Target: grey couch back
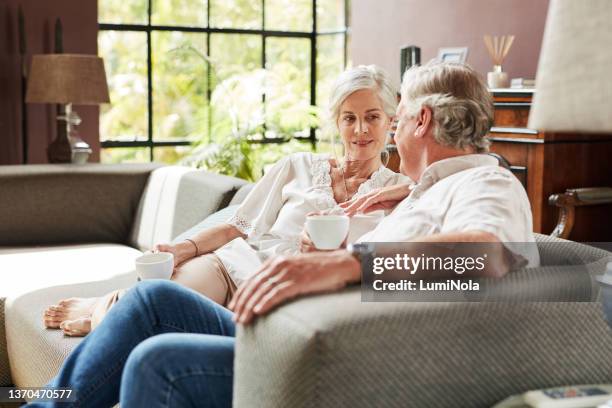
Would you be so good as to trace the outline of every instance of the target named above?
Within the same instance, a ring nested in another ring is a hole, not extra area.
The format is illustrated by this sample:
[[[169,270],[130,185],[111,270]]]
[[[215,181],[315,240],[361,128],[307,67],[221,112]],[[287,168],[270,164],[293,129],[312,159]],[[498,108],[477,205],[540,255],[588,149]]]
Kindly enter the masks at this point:
[[[158,165],[98,165],[93,164],[84,166],[66,165],[0,166],[0,245],[9,246],[56,244],[83,242],[101,242],[124,243],[131,230],[134,216],[150,173]]]
[[[168,241],[199,222],[210,214],[227,205],[240,187],[247,184],[244,180],[177,166],[162,166],[154,164],[114,165],[89,164],[85,165],[48,165],[0,166],[0,246],[27,246],[98,242],[126,244],[146,250],[156,241]]]

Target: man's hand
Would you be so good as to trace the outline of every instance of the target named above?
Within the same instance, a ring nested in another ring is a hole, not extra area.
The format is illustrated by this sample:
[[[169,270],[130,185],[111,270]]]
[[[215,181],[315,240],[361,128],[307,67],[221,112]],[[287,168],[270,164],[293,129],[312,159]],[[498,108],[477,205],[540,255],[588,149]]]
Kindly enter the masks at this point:
[[[374,190],[362,196],[338,205],[344,209],[347,215],[352,216],[358,213],[366,213],[382,209],[384,210],[393,208],[411,193],[412,186],[408,184],[398,184]]]
[[[360,263],[345,250],[338,250],[333,252],[310,254],[302,254],[290,257],[277,257],[267,260],[256,274],[242,284],[227,307],[235,313],[234,320],[239,323],[247,324],[251,322],[255,315],[263,315],[279,304],[301,295],[325,292],[336,291],[344,287],[350,282],[357,282],[360,278]]]

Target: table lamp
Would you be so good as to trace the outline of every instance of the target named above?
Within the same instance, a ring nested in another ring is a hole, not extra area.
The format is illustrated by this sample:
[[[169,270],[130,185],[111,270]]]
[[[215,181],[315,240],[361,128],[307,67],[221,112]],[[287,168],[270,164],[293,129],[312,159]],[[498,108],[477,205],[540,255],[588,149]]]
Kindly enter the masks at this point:
[[[68,54],[45,54],[33,56],[27,90],[26,103],[49,103],[66,105],[64,114],[57,117],[59,122],[57,138],[50,144],[47,150],[49,162],[54,163],[85,163],[91,153],[91,147],[80,138],[75,126],[81,124],[81,119],[72,108],[72,104],[85,105],[94,105],[110,102],[104,66],[102,58],[92,55]],[[65,122],[65,127],[61,125],[61,121]]]
[[[612,133],[612,50],[610,46],[612,42],[612,5],[610,0],[590,0],[586,1],[564,0],[551,0],[548,13],[536,78],[536,88],[529,119],[529,128],[551,132],[594,133]]]

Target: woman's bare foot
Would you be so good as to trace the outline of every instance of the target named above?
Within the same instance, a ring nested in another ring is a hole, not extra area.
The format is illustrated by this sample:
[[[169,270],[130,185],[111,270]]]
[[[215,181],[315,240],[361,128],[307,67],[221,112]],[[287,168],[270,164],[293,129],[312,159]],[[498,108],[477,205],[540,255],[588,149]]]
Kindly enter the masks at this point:
[[[75,320],[67,320],[63,321],[60,325],[60,329],[63,330],[64,334],[68,336],[76,337],[80,337],[85,336],[91,331],[91,317],[82,317]]]
[[[83,318],[90,318],[92,313],[99,298],[95,297],[93,298],[71,298],[62,300],[56,305],[49,306],[44,312],[43,319],[45,327],[50,328],[60,328],[60,324],[65,321],[74,321]]]

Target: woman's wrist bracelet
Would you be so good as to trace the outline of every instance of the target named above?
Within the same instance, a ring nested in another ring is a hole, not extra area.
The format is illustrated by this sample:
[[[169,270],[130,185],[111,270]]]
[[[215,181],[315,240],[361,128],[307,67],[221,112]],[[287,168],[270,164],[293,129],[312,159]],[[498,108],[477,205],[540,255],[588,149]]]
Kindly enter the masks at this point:
[[[189,239],[185,239],[185,241],[187,241],[191,243],[193,245],[195,249],[195,253],[194,257],[198,257],[199,255],[199,250],[197,245],[193,240]]]

